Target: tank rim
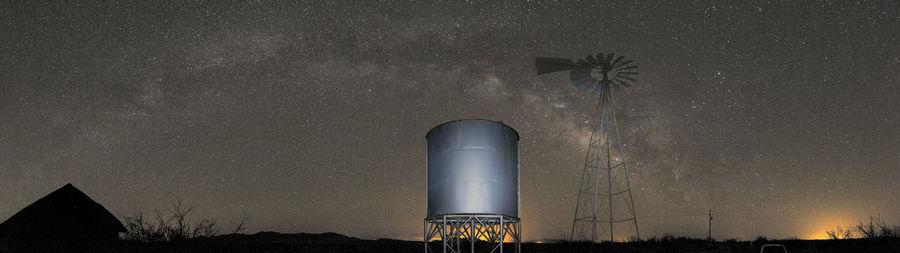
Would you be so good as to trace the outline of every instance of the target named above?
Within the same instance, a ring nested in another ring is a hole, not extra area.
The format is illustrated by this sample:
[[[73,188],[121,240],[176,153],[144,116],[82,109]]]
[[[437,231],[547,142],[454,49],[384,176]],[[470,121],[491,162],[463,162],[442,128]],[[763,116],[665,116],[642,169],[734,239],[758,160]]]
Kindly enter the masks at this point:
[[[431,132],[435,130],[436,129],[448,124],[465,121],[484,121],[488,122],[497,123],[511,130],[512,130],[516,137],[517,142],[518,141],[520,140],[520,136],[517,130],[516,130],[510,126],[501,121],[496,120],[482,119],[474,118],[472,119],[459,119],[445,122],[440,124],[433,127],[426,133],[425,138],[427,139]]]

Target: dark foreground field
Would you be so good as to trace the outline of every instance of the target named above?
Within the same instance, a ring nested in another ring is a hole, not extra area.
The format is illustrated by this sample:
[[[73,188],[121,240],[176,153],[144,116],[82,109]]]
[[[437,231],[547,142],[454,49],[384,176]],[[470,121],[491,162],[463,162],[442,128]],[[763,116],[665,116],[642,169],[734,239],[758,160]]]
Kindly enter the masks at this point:
[[[374,240],[364,240],[333,233],[317,234],[285,234],[270,232],[262,232],[250,235],[227,235],[176,242],[155,242],[151,243],[131,241],[121,241],[103,248],[87,250],[91,252],[273,252],[424,252],[424,247],[421,242],[384,239]],[[670,238],[659,240],[655,239],[647,241],[623,243],[600,243],[596,244],[584,242],[534,243],[525,243],[521,252],[749,252],[759,252],[761,245],[775,243],[785,245],[789,252],[900,252],[900,238],[831,240],[769,240],[708,242],[700,239],[678,238]],[[514,252],[514,248],[510,245],[505,248],[505,252]],[[441,253],[439,245],[435,244],[432,249]],[[488,252],[488,248],[479,248],[476,252]]]

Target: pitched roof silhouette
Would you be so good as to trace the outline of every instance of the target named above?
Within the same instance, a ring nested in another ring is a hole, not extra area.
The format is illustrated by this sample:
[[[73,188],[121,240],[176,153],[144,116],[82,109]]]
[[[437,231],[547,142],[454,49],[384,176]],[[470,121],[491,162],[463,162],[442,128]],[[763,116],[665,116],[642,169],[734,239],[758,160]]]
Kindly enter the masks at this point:
[[[66,185],[36,201],[18,212],[2,223],[0,223],[0,237],[17,238],[21,240],[53,240],[65,238],[71,239],[83,237],[94,239],[99,236],[108,238],[113,236],[118,237],[118,232],[126,232],[125,228],[119,220],[106,209],[71,184]]]

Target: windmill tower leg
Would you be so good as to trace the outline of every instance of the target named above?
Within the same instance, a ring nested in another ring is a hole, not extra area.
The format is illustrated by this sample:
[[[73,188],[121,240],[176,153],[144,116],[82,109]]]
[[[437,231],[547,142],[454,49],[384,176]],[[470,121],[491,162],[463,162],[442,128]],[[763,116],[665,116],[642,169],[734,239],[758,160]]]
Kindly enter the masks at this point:
[[[605,222],[609,229],[608,234],[611,242],[615,240],[615,223],[630,221],[634,224],[635,236],[640,238],[632,195],[624,155],[624,151],[613,110],[612,102],[608,87],[601,95],[599,100],[586,156],[579,188],[570,240],[575,240],[576,232],[584,233],[584,227],[590,227],[590,239],[597,242],[598,226]],[[614,205],[615,199],[625,199],[627,202],[625,206],[629,211],[618,209]],[[607,209],[604,214],[600,206],[605,201]],[[601,178],[601,170],[605,170],[605,178]],[[616,181],[617,178],[624,178],[624,182]],[[624,175],[624,177],[616,177],[616,175]],[[601,186],[606,189],[602,193]]]
[[[627,197],[629,204],[629,208],[631,212],[631,219],[632,219],[635,231],[635,235],[637,239],[641,239],[638,226],[636,213],[633,199],[633,195],[630,186],[630,180],[626,162],[624,156],[624,152],[623,143],[621,140],[621,136],[619,132],[618,127],[614,127],[615,131],[616,140],[621,156],[622,163],[621,164],[623,173],[625,177],[625,189],[628,195]],[[609,111],[612,116],[612,122],[613,126],[617,126],[617,123],[614,110],[610,109]],[[612,101],[610,99],[610,108],[611,106]]]

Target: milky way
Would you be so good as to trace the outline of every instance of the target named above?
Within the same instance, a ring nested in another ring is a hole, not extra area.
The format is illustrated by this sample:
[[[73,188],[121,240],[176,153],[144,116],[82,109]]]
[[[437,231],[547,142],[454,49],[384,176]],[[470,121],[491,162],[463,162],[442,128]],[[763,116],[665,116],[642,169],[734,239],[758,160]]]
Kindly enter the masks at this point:
[[[365,3],[319,3],[252,1],[226,5],[217,2],[146,4],[86,3],[65,4],[29,2],[0,4],[0,221],[42,196],[70,181],[119,217],[163,207],[180,198],[193,204],[198,214],[230,222],[245,211],[250,215],[248,232],[336,232],[363,238],[420,239],[425,209],[425,133],[432,127],[452,119],[481,118],[503,121],[521,133],[521,211],[525,240],[560,238],[569,230],[596,97],[577,90],[563,73],[535,75],[534,56],[578,58],[604,51],[634,58],[641,73],[633,87],[614,97],[628,163],[635,172],[631,182],[642,236],[706,236],[707,209],[712,209],[714,238],[816,238],[832,226],[846,226],[871,214],[893,223],[900,218],[900,135],[900,102],[900,10],[896,2],[754,3],[742,5],[566,2],[460,3],[393,2]]]

